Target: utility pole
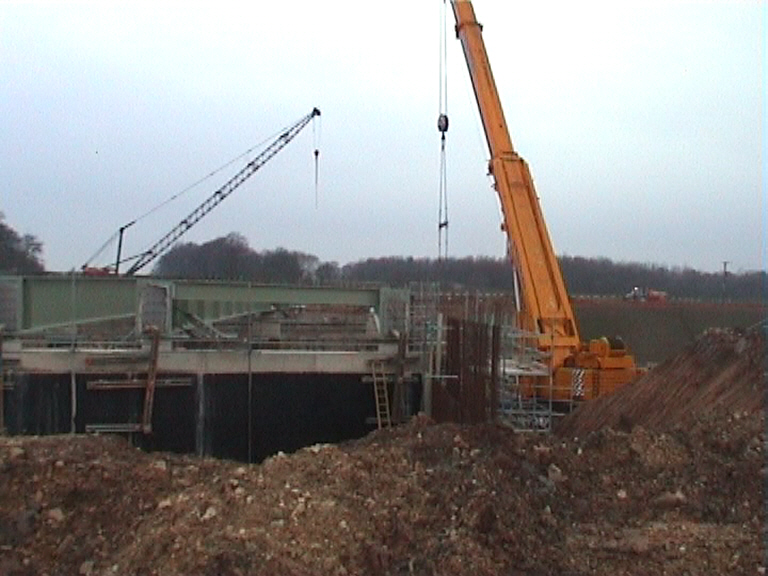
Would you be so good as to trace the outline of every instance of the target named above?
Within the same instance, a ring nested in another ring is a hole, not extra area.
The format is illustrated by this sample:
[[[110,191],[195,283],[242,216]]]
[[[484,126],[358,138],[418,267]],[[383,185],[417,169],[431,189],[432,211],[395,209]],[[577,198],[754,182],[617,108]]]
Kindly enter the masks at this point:
[[[723,261],[723,267],[722,290],[722,303],[726,303],[727,277],[728,273],[727,268],[729,261]]]

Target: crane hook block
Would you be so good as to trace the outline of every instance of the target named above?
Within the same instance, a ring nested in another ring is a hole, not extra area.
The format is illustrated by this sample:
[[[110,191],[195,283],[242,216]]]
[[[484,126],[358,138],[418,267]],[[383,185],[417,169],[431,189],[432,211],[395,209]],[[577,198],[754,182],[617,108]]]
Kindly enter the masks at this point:
[[[448,124],[449,126],[448,117],[446,114],[440,114],[438,119],[437,126],[439,131],[444,134],[448,131]]]

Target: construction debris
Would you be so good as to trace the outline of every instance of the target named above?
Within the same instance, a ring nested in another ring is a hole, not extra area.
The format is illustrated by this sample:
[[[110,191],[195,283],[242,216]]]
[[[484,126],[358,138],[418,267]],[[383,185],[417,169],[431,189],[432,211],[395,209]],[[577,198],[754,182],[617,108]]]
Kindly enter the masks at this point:
[[[680,417],[681,426],[668,421],[662,429],[650,408],[613,408],[625,416],[622,426],[571,436],[521,434],[493,425],[438,424],[419,416],[405,426],[377,430],[363,439],[336,445],[313,445],[290,455],[278,454],[257,465],[161,453],[145,454],[120,439],[104,436],[0,437],[0,576],[68,575],[337,575],[646,574],[764,574],[763,534],[765,518],[763,486],[767,477],[764,417],[750,385],[739,379],[752,372],[736,370],[744,358],[761,364],[749,334],[709,333],[684,357],[658,369],[675,399],[659,403],[668,418]],[[714,399],[723,368],[732,376],[721,412],[705,409],[705,397]],[[675,404],[694,406],[692,417],[672,409]],[[640,396],[628,394],[626,402],[637,403]]]

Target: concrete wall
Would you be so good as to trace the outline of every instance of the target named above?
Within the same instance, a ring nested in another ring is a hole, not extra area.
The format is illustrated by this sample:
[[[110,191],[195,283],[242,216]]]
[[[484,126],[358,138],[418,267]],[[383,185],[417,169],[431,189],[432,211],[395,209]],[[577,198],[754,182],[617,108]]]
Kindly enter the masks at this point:
[[[238,374],[200,374],[188,379],[188,385],[160,387],[156,390],[151,435],[133,434],[134,443],[147,449],[188,453],[257,462],[280,451],[289,452],[314,443],[337,442],[363,436],[374,428],[375,407],[372,385],[363,375],[345,374]],[[16,374],[5,392],[5,426],[9,434],[49,434],[84,433],[89,424],[139,423],[143,408],[143,390],[93,390],[88,388],[88,381],[113,375],[87,374]],[[178,374],[161,373],[159,380],[179,378]]]

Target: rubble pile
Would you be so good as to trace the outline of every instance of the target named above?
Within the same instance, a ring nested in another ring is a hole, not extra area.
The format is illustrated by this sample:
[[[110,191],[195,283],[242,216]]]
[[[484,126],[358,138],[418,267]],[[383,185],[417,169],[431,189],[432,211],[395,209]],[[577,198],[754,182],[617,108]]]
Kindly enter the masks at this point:
[[[768,476],[763,408],[764,340],[758,332],[709,331],[685,352],[610,398],[584,405],[563,421],[559,435],[520,434],[499,426],[436,424],[425,417],[339,445],[313,445],[290,455],[278,454],[257,465],[170,454],[141,452],[120,438],[101,436],[0,437],[0,576],[221,575],[497,575],[764,574],[764,484]]]
[[[365,438],[338,445],[314,445],[290,455],[279,454],[258,465],[139,451],[123,440],[97,436],[0,438],[0,575],[273,575],[402,575],[764,574],[762,528],[765,522],[762,487],[765,477],[763,416],[742,413],[729,420],[700,421],[697,426],[661,434],[636,426],[630,433],[605,429],[576,442],[551,436],[518,434],[497,426],[436,425],[423,416],[402,427],[374,432]]]

